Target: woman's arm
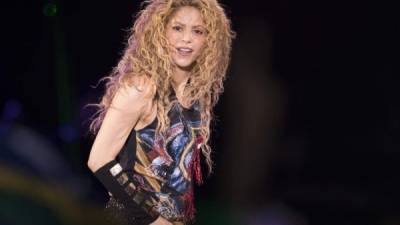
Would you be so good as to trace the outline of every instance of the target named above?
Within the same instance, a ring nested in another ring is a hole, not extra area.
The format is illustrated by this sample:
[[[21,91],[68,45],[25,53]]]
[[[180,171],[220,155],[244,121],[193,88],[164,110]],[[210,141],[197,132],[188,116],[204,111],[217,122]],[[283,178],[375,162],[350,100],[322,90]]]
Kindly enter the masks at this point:
[[[132,199],[132,192],[127,191],[127,185],[133,185],[132,181],[125,173],[121,172],[120,165],[115,159],[126,141],[131,131],[138,122],[148,106],[152,104],[152,88],[149,81],[144,77],[139,77],[134,80],[134,86],[122,86],[116,93],[109,108],[106,113],[98,133],[92,146],[87,164],[90,169],[103,184],[112,195],[125,203],[125,207],[132,213],[132,216],[137,216],[138,224],[148,224],[152,221],[154,225],[168,225],[171,223],[157,215],[146,215],[145,211]]]
[[[92,146],[87,164],[92,172],[98,175],[102,169],[113,161],[114,161],[127,139],[131,131],[136,125],[146,110],[152,103],[152,87],[149,80],[145,76],[133,78],[133,86],[126,85],[122,87],[117,91],[105,116],[98,133]],[[143,219],[143,221],[154,221],[151,225],[171,225],[171,223],[159,215],[156,220],[152,219]],[[132,201],[131,209],[133,213],[144,214]],[[112,183],[111,186],[116,187]]]
[[[126,85],[120,88],[116,93],[106,114],[96,137],[91,149],[88,161],[88,167],[94,172],[107,163],[116,158],[116,157],[122,148],[130,133],[142,115],[144,108],[151,102],[151,98],[148,94],[150,87],[149,82],[144,81],[143,78],[137,78],[134,86],[128,86]]]

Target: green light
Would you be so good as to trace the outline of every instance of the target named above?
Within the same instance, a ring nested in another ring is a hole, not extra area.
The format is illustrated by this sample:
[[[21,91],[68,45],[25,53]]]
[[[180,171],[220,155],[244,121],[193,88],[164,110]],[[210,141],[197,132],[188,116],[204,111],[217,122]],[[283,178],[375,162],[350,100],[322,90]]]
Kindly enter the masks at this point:
[[[43,13],[44,15],[49,17],[56,16],[56,15],[58,11],[57,5],[53,3],[47,3],[43,8]]]

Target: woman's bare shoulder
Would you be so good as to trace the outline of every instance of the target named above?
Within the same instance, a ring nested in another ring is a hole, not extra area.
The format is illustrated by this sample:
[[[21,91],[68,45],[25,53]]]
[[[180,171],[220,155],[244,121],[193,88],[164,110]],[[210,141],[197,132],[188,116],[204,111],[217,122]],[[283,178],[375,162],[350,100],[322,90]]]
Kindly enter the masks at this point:
[[[129,81],[124,84],[122,90],[124,90],[128,95],[133,97],[138,96],[143,98],[144,97],[152,99],[154,95],[155,91],[155,87],[153,83],[149,77],[142,75],[140,76],[133,76],[133,77],[129,79]]]
[[[116,93],[112,102],[112,106],[117,108],[124,109],[130,111],[135,110],[139,110],[147,105],[152,101],[155,91],[154,86],[149,78],[145,76],[136,76],[132,78],[127,82],[123,83],[118,89]]]

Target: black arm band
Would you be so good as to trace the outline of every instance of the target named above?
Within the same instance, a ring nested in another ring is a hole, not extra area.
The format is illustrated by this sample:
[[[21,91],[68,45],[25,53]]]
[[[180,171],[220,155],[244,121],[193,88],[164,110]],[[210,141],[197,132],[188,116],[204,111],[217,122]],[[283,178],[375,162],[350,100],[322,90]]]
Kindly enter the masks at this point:
[[[149,196],[145,192],[136,186],[129,175],[123,171],[122,167],[116,160],[112,160],[93,173],[99,181],[105,186],[108,191],[130,211],[132,212],[133,216],[137,217],[138,223],[140,220],[140,224],[149,224],[153,222],[158,218],[158,214],[147,205],[149,204],[143,204],[144,200]]]

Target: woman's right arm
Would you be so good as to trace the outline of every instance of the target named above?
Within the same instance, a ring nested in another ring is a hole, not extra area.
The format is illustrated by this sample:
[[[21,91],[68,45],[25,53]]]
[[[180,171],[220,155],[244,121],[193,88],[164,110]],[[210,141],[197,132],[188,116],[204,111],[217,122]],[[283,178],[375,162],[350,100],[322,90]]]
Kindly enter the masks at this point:
[[[116,93],[109,108],[106,113],[91,149],[87,164],[91,171],[94,172],[107,163],[115,159],[122,148],[130,133],[140,118],[146,105],[148,105],[151,100],[148,96],[149,87],[148,83],[137,79],[137,84],[138,88],[134,86],[122,86]]]
[[[129,198],[114,180],[110,179],[110,175],[107,175],[109,165],[116,165],[115,159],[122,148],[130,133],[140,119],[143,113],[149,105],[151,105],[152,95],[151,85],[147,79],[143,77],[134,79],[136,86],[125,86],[120,88],[116,93],[109,108],[106,113],[97,135],[91,149],[87,164],[90,169],[100,180],[106,187],[115,197],[119,197],[126,201],[127,207],[131,209],[134,214],[143,215],[143,211],[136,205],[128,200]],[[172,225],[170,222],[160,216],[150,218],[148,217],[139,219],[139,220],[151,222],[152,225]]]

